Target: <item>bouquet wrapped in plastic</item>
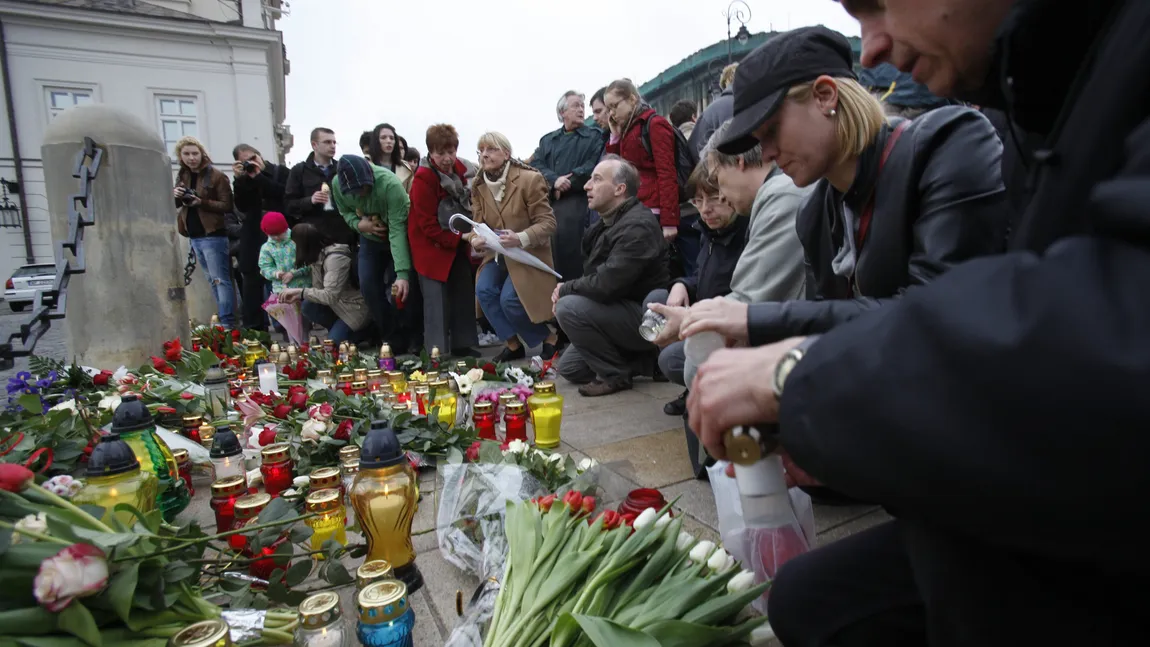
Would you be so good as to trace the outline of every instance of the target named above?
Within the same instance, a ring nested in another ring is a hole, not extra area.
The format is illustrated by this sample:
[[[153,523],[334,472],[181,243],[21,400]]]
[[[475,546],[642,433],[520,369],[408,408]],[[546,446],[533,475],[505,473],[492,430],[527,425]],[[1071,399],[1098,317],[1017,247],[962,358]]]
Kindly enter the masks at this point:
[[[281,302],[274,292],[263,305],[263,309],[284,328],[293,344],[301,345],[307,340],[304,328],[302,313],[300,304]]]

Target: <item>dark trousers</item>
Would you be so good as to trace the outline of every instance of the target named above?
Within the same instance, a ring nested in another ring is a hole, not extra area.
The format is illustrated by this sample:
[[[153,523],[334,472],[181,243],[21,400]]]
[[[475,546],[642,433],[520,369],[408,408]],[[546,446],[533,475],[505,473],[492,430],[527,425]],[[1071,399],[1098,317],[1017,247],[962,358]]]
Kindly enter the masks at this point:
[[[458,247],[446,281],[438,281],[419,274],[420,291],[423,303],[424,341],[430,353],[431,347],[438,347],[444,353],[454,350],[473,349],[478,343],[475,309],[475,291],[468,243],[461,242]]]
[[[582,240],[589,222],[589,210],[585,191],[572,188],[559,199],[553,202],[552,206],[556,221],[556,229],[552,237],[552,254],[556,271],[562,276],[561,281],[569,281],[579,278],[583,275],[583,267]]]
[[[267,331],[268,318],[262,306],[265,301],[265,294],[268,287],[268,283],[258,271],[254,273],[244,272],[240,274],[241,303],[242,307],[241,312],[243,328]]]

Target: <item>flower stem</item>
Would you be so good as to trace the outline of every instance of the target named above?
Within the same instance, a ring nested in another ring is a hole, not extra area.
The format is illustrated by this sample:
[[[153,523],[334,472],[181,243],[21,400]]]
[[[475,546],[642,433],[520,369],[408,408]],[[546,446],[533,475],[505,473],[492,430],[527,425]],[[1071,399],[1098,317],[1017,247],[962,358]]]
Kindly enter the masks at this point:
[[[210,536],[201,537],[182,545],[168,548],[155,552],[142,555],[130,555],[114,558],[112,562],[118,562],[136,560],[145,560],[186,549],[188,545],[199,543],[205,543],[211,540],[268,528],[285,526],[300,520],[316,516],[321,513],[309,513],[292,519],[288,521],[278,521],[247,526]]]
[[[22,535],[41,541],[60,544],[67,546],[72,543],[59,538],[20,528],[18,528],[13,524],[4,521],[0,521],[0,528],[9,528]]]
[[[87,519],[98,529],[110,533],[116,533],[112,528],[70,501],[34,483],[29,483],[27,487],[34,490],[60,507],[67,509],[76,513]]]

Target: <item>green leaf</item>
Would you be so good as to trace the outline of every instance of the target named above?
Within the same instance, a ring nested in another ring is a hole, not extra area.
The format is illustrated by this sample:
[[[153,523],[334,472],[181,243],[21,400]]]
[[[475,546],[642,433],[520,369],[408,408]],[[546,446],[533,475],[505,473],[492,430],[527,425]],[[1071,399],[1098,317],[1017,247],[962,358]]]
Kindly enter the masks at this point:
[[[86,644],[97,647],[102,645],[98,628],[90,611],[79,600],[75,600],[63,610],[57,614],[57,628],[80,639]]]
[[[5,553],[10,545],[14,530],[5,528],[6,529],[0,529],[0,555]]]
[[[39,395],[26,394],[17,398],[17,404],[29,413],[40,414],[42,410],[42,403]]]
[[[159,510],[155,510],[146,514],[142,513],[133,506],[127,503],[119,503],[113,507],[113,512],[123,512],[132,515],[142,524],[143,528],[152,534],[157,534],[159,530],[161,518],[161,514]]]
[[[133,533],[110,533],[91,530],[85,528],[73,527],[72,529],[77,537],[87,541],[107,550],[120,545],[130,546],[141,539],[140,535]],[[56,535],[55,530],[52,534]],[[51,530],[51,521],[49,525]]]
[[[139,562],[130,562],[114,575],[110,581],[108,590],[112,606],[118,616],[123,622],[128,623],[130,619],[133,599],[137,587],[139,572]]]
[[[313,535],[313,529],[305,524],[296,524],[291,528],[290,535],[290,539],[291,543],[301,543],[308,540]]]
[[[267,506],[258,516],[258,523],[263,524],[277,522],[290,516],[295,516],[295,510],[288,501],[281,497],[276,497]]]
[[[354,581],[354,579],[343,564],[337,561],[328,560],[324,575],[324,579],[332,585],[339,585],[348,584]]]
[[[310,575],[312,563],[310,560],[301,560],[293,564],[288,568],[286,576],[286,582],[289,587],[294,587],[299,585]]]
[[[56,621],[55,614],[38,605],[14,610],[0,611],[0,627],[5,627],[5,634],[16,628],[22,633],[33,635],[51,633],[56,631]]]
[[[293,544],[289,542],[285,542],[277,546],[273,554],[273,561],[276,566],[286,567],[287,564],[289,564],[294,553],[295,548]]]
[[[169,583],[179,582],[190,577],[196,573],[196,569],[184,562],[180,561],[176,561],[165,564],[163,572],[163,579]]]
[[[565,614],[564,617],[571,616],[577,622],[588,638],[597,647],[661,647],[659,642],[654,638],[641,632],[623,626],[604,618],[590,616]]]

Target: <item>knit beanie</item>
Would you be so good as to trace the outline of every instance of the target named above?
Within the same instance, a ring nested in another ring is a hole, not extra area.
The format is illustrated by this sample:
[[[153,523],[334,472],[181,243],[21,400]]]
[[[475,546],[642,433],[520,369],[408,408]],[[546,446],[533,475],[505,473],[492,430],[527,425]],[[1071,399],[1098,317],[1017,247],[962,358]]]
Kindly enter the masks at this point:
[[[370,186],[374,184],[374,172],[370,163],[361,156],[345,155],[339,161],[337,169],[340,190],[346,195],[357,195],[362,186]]]
[[[262,218],[260,227],[264,234],[271,236],[276,236],[281,234],[288,230],[288,224],[284,214],[277,212],[268,212]]]

